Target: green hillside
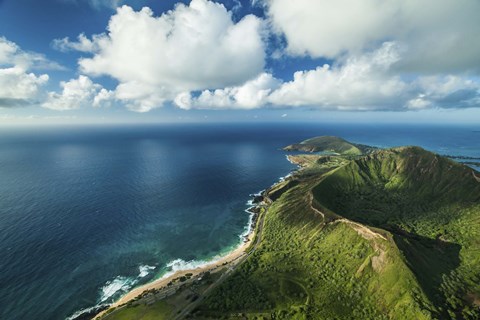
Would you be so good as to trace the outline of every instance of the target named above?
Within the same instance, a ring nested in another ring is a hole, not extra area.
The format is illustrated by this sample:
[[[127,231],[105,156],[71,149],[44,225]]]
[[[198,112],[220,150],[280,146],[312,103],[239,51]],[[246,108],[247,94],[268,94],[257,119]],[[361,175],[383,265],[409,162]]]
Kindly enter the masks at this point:
[[[480,185],[469,168],[416,147],[407,147],[380,151],[347,162],[313,161],[293,178],[298,182],[273,203],[266,215],[261,247],[224,283],[213,292],[191,317],[197,319],[242,318],[255,319],[478,319],[480,257]]]
[[[364,145],[351,143],[339,137],[331,136],[320,136],[305,140],[298,144],[293,144],[288,146],[283,149],[289,151],[314,152],[331,152],[336,153],[342,155],[347,155],[354,156],[369,153],[376,149],[376,148]]]
[[[472,169],[417,147],[404,147],[379,152],[354,161],[332,173],[313,189],[316,198],[323,207],[349,219],[371,226],[388,230],[405,257],[410,268],[436,308],[438,316],[460,318],[462,313],[469,314],[469,304],[480,296],[480,184],[476,179]]]

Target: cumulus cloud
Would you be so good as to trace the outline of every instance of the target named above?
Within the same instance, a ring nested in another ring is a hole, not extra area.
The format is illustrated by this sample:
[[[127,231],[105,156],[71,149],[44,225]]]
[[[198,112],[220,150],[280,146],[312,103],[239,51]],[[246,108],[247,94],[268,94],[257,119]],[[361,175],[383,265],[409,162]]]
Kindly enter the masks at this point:
[[[95,52],[98,48],[97,43],[99,39],[96,41],[97,36],[95,36],[93,41],[87,38],[83,32],[77,37],[77,41],[72,41],[67,37],[60,39],[54,39],[52,43],[53,48],[62,52],[77,51],[91,53]]]
[[[55,110],[63,111],[77,109],[90,106],[100,106],[104,103],[108,103],[112,98],[113,94],[105,89],[100,85],[92,82],[87,76],[81,75],[76,79],[72,79],[68,81],[59,83],[62,88],[61,93],[53,92],[48,92],[48,97],[45,102],[43,102],[42,107]]]
[[[48,74],[36,74],[28,70],[30,69],[43,66],[46,67],[49,62],[46,58],[38,54],[25,52],[13,42],[9,41],[3,37],[0,37],[0,107],[4,108],[8,108],[26,106],[36,103],[40,97],[41,93],[41,87],[47,83],[49,78]]]
[[[251,109],[261,107],[265,105],[270,94],[274,90],[280,85],[280,80],[276,79],[271,74],[263,73],[254,79],[246,82],[242,85],[213,90],[204,90],[197,98],[192,98],[191,94],[187,92],[179,94],[175,99],[175,104],[181,108],[186,109],[194,108],[215,109],[227,108],[244,109]]]
[[[397,72],[397,65],[402,63],[405,53],[395,42],[385,42],[379,49],[363,54],[349,56],[333,65],[325,65],[314,70],[296,72],[292,81],[283,83],[279,88],[271,93],[267,99],[272,105],[282,106],[313,107],[325,109],[346,110],[415,110],[429,108],[467,108],[480,106],[480,82],[475,78],[470,78],[464,75],[403,76]]]
[[[284,82],[267,73],[262,74],[254,80],[247,81],[244,85],[214,90],[205,90],[195,97],[189,92],[180,93],[175,100],[176,105],[185,109],[197,108],[216,109],[250,109],[262,107],[303,107],[333,110],[359,111],[364,110],[415,110],[429,108],[464,108],[480,106],[480,82],[461,76],[431,76],[403,77],[396,72],[396,65],[402,61],[402,49],[394,42],[384,42],[379,49],[359,55],[352,55],[339,60],[333,65],[324,65],[315,69],[296,72],[292,81]]]
[[[255,77],[263,71],[265,57],[263,37],[264,29],[262,19],[249,14],[236,23],[232,19],[232,14],[221,4],[205,0],[193,0],[189,5],[179,4],[172,10],[165,13],[158,17],[147,7],[137,12],[127,6],[119,8],[108,24],[107,33],[95,36],[90,40],[80,34],[78,42],[71,42],[67,39],[56,40],[56,46],[62,50],[71,49],[87,52],[94,52],[93,57],[80,59],[79,63],[81,72],[93,76],[108,75],[121,82],[116,91],[116,98],[124,102],[133,110],[146,111],[161,105],[167,100],[173,100],[180,92],[226,87],[239,85]]]
[[[106,88],[101,88],[98,92],[94,97],[92,104],[93,107],[110,107],[115,98],[115,94],[113,91],[105,89]]]
[[[383,44],[381,48],[371,53],[363,55],[350,57],[341,64],[331,66],[326,64],[313,70],[296,72],[292,81],[284,83],[270,95],[269,101],[276,105],[291,106],[309,106],[320,107],[329,109],[356,110],[388,109],[396,106],[408,95],[409,87],[400,77],[389,72],[390,68],[400,60],[398,49],[394,43],[388,42]]]
[[[20,68],[26,70],[65,70],[65,68],[57,63],[52,61],[48,59],[43,55],[38,53],[32,52],[28,52],[21,49],[18,45],[13,42],[8,40],[4,37],[0,37],[0,66],[7,66]]]
[[[92,106],[96,107],[107,106],[114,100],[114,93],[105,89],[100,85],[92,82],[88,77],[82,75],[77,78],[66,82],[62,81],[60,85],[62,89],[61,93],[53,92],[46,92],[44,87],[50,78],[47,74],[36,74],[29,69],[34,69],[49,68],[58,69],[58,64],[50,61],[42,55],[36,53],[23,51],[18,45],[0,36],[0,108],[10,108],[37,105],[47,108],[57,110],[67,110],[76,109],[86,106]]]
[[[434,107],[441,108],[463,108],[476,107],[480,106],[480,83],[471,79],[462,77],[449,75],[450,76],[429,76],[421,77],[415,81],[416,86],[418,86],[420,93],[407,102],[407,107],[410,109],[422,109]]]
[[[162,105],[169,100],[169,97],[174,97],[172,91],[164,87],[159,87],[155,85],[148,84],[138,81],[129,81],[118,85],[115,91],[115,97],[124,104],[129,110],[137,112],[147,112]]]
[[[221,4],[206,0],[192,0],[189,5],[177,4],[174,9],[157,16],[148,8],[137,11],[128,6],[121,6],[111,18],[104,34],[90,36],[81,33],[75,41],[68,38],[54,40],[53,47],[64,52],[73,50],[90,54],[78,61],[80,73],[93,77],[108,76],[119,82],[113,91],[106,90],[85,76],[62,83],[62,92],[49,94],[45,107],[61,110],[78,108],[88,104],[95,106],[108,105],[115,101],[134,111],[145,112],[168,103],[184,109],[239,109],[301,107],[335,110],[416,110],[428,108],[461,108],[478,107],[480,103],[480,83],[476,74],[480,69],[480,43],[477,36],[480,26],[480,20],[476,16],[480,9],[480,2],[475,0],[393,0],[389,1],[319,0],[263,0],[268,22],[249,14],[238,21],[233,20],[231,13]],[[289,59],[293,56],[309,56],[315,58],[329,58],[332,62],[313,69],[296,71],[289,82],[274,76],[276,70],[265,69],[266,41],[269,27],[286,39],[286,47],[275,45],[270,58]]]
[[[33,104],[37,101],[40,91],[40,87],[44,85],[49,79],[48,75],[44,74],[38,76],[33,73],[28,73],[23,69],[19,67],[13,67],[0,69],[0,107],[14,107],[25,106]]]
[[[357,53],[366,49],[370,49],[387,40],[392,40],[403,44],[408,51],[408,55],[402,62],[402,68],[412,71],[433,72],[448,72],[472,70],[480,71],[480,41],[478,41],[480,2],[476,0],[393,0],[389,1],[367,0],[362,1],[348,0],[331,1],[327,0],[266,0],[268,14],[276,31],[285,35],[287,42],[287,51],[292,55],[309,55],[313,57],[321,57],[336,58],[346,53]]]

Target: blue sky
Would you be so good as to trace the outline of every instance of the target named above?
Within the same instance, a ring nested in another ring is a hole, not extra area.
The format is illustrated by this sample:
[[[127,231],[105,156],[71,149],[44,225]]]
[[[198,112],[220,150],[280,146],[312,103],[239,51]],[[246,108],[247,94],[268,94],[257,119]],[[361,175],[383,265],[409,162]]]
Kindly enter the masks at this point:
[[[480,41],[479,2],[475,0],[394,0],[380,4],[375,0],[299,0],[221,1],[195,0],[191,1],[109,0],[0,0],[0,124],[100,123],[242,121],[406,122],[475,123],[480,122]]]

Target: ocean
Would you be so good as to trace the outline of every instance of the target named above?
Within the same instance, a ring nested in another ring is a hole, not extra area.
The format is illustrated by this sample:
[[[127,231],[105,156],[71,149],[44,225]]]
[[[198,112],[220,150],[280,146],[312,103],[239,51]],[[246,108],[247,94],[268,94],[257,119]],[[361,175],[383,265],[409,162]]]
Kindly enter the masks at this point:
[[[248,227],[249,214],[245,212],[252,194],[264,189],[296,168],[286,160],[282,147],[318,135],[337,135],[353,142],[383,147],[417,145],[441,154],[468,157],[467,161],[478,170],[480,154],[480,126],[317,124],[291,124],[195,124],[116,126],[95,126],[19,128],[0,128],[0,319],[71,319],[86,309],[111,302],[133,287],[143,284],[172,271],[197,265],[226,253],[239,244]]]

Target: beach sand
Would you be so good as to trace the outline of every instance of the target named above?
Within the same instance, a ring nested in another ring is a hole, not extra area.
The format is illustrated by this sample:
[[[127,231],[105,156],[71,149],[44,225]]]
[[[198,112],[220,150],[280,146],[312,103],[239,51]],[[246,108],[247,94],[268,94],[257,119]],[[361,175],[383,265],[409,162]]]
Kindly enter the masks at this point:
[[[179,270],[172,274],[141,286],[134,288],[123,296],[118,300],[110,305],[108,309],[103,311],[96,315],[94,319],[98,319],[105,314],[107,310],[120,306],[127,303],[143,293],[145,291],[166,288],[169,282],[188,273],[192,273],[192,278],[204,272],[216,272],[226,267],[230,267],[240,261],[242,256],[246,255],[245,251],[250,245],[254,236],[255,228],[252,228],[249,234],[244,237],[244,241],[235,249],[221,258],[214,260],[196,268],[191,269]]]

